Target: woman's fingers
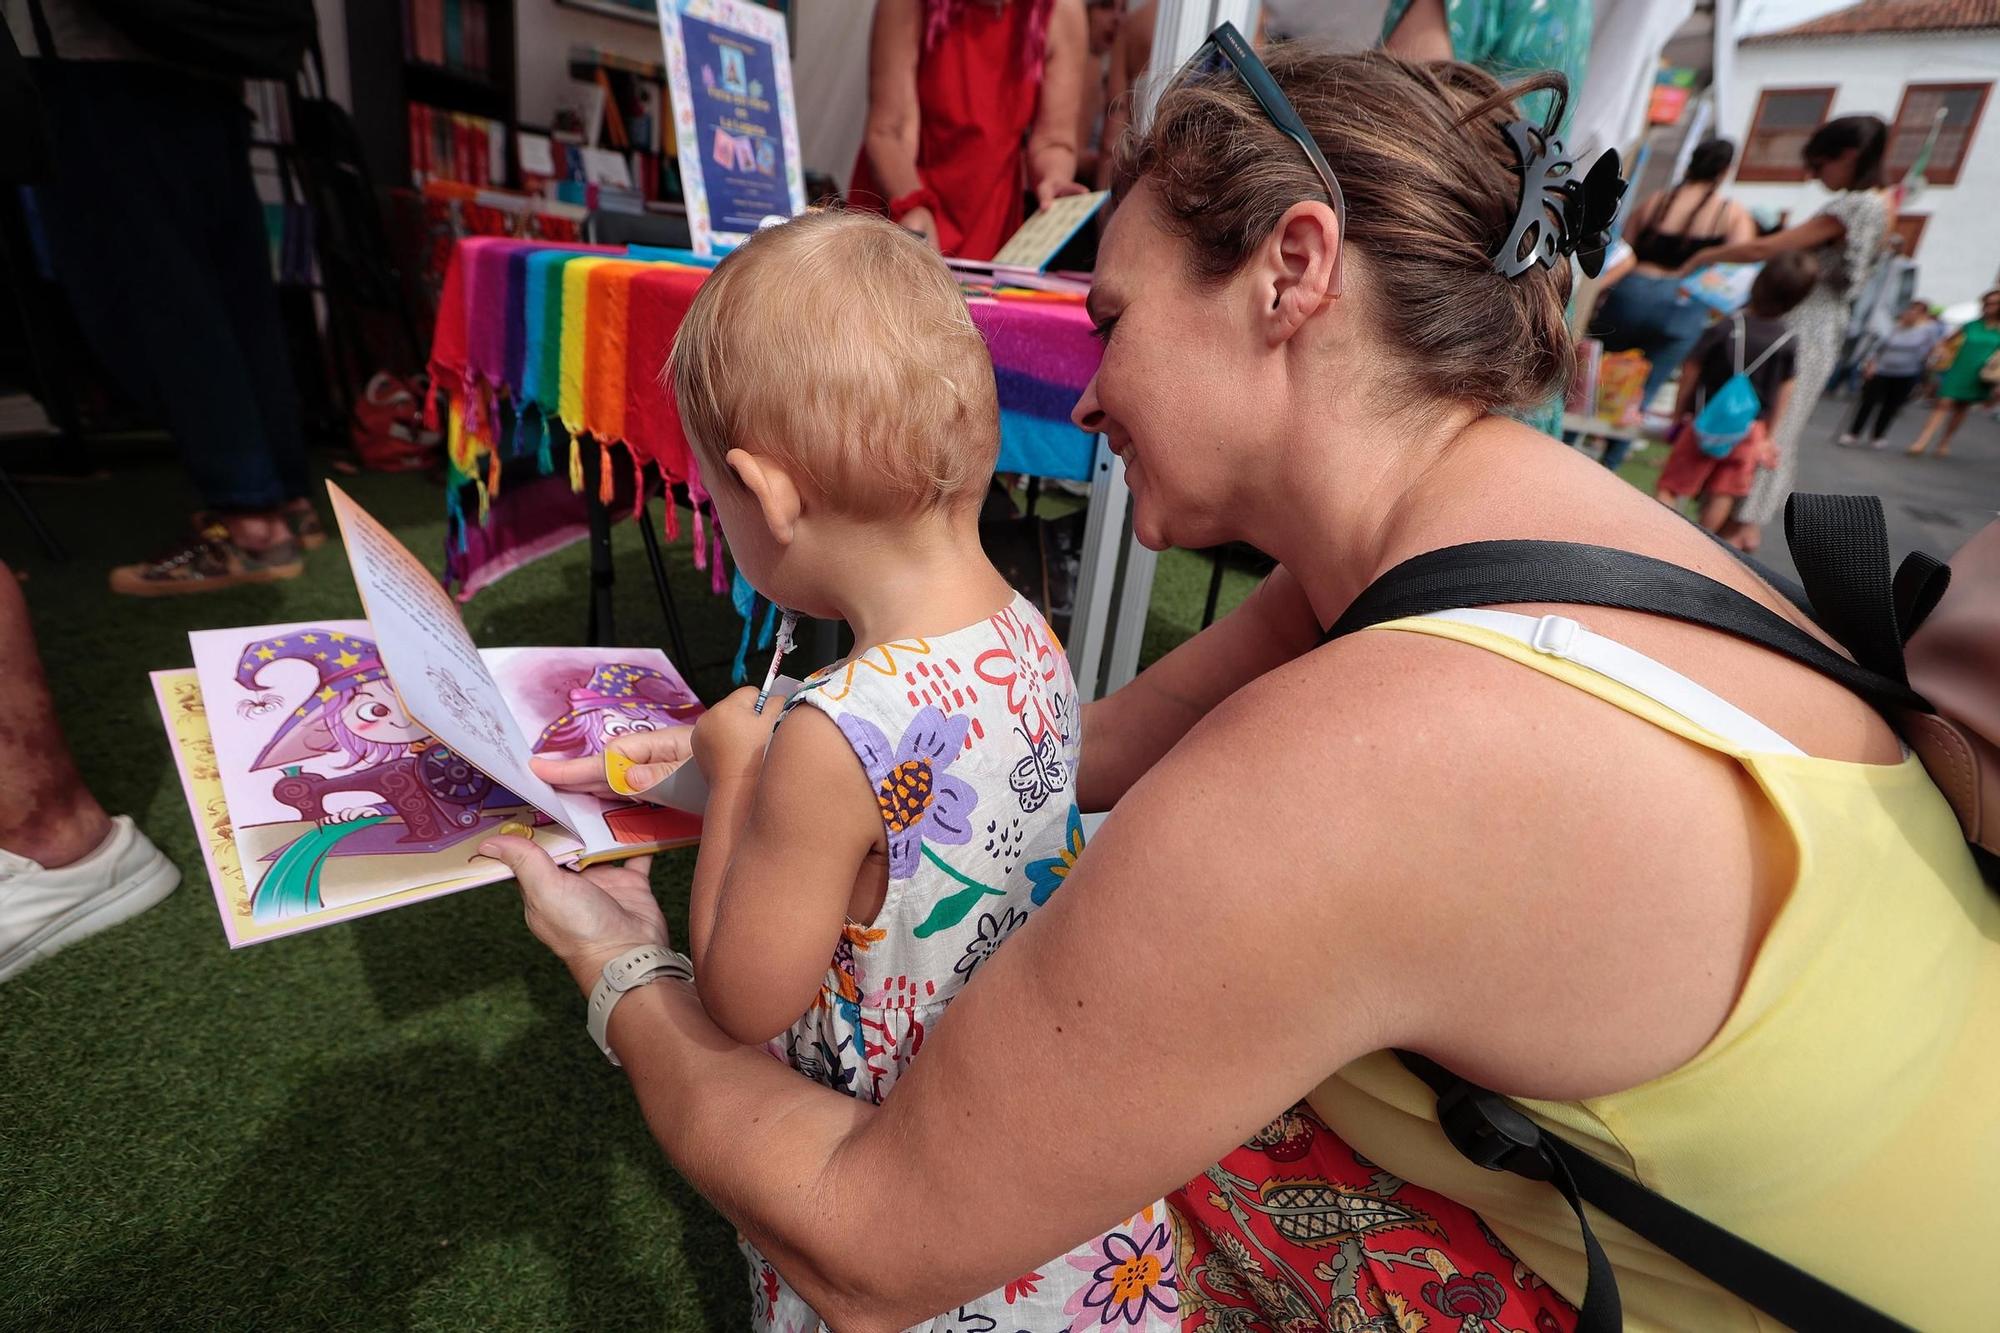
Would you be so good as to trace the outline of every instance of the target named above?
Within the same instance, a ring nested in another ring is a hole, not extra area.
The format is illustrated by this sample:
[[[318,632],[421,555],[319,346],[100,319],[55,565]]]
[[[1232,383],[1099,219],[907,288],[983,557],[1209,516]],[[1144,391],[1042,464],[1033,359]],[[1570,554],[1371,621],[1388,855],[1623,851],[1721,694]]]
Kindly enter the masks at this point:
[[[572,759],[556,759],[536,756],[530,759],[531,770],[544,781],[559,789],[603,796],[611,795],[601,756],[588,756]]]

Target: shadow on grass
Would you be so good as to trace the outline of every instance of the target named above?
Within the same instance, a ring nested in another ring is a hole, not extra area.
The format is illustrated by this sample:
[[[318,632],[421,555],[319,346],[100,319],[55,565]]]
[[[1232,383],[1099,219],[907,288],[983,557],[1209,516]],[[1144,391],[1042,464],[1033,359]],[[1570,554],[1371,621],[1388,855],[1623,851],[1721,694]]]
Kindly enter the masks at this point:
[[[575,994],[557,968],[531,983],[539,1020],[489,1059],[439,1041],[399,1048],[390,1060],[343,1060],[305,1084],[242,1157],[246,1165],[186,1221],[107,1246],[48,1289],[35,1318],[40,1328],[543,1327],[606,1328],[741,1327],[749,1307],[732,1229],[671,1172],[643,1125],[623,1078],[585,1049]],[[460,1271],[461,1256],[477,1245],[479,1271]],[[663,1212],[680,1220],[679,1234],[661,1234]],[[406,1238],[403,1250],[386,1249],[383,1234]],[[510,1276],[492,1279],[497,1254]],[[535,1269],[510,1279],[517,1260]]]

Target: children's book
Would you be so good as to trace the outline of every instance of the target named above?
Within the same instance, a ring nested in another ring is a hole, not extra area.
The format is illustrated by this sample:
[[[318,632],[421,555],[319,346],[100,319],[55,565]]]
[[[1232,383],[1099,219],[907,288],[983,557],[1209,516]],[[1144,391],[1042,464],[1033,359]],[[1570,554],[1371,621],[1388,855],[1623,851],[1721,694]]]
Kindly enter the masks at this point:
[[[499,831],[529,837],[572,868],[689,844],[700,838],[699,792],[681,808],[555,791],[533,774],[527,758],[599,756],[620,735],[693,724],[703,707],[662,652],[636,648],[475,648],[451,599],[424,565],[337,487],[328,485],[366,616],[190,633],[193,668],[153,672],[154,685],[231,947],[239,947],[511,877],[504,866],[476,854],[479,841]]]

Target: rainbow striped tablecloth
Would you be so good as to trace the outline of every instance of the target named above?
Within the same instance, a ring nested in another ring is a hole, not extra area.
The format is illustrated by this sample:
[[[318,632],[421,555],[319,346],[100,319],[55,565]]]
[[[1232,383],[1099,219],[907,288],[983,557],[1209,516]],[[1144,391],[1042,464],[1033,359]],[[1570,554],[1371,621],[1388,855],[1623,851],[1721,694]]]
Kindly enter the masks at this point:
[[[673,402],[658,375],[681,319],[711,263],[684,252],[560,245],[470,236],[458,242],[448,267],[430,360],[434,412],[441,408],[449,445],[447,579],[463,599],[510,570],[585,535],[585,471],[596,473],[598,495],[606,504],[634,502],[647,467],[671,483],[687,483],[699,506],[705,495]],[[1094,441],[1069,423],[1069,411],[1096,367],[1100,351],[1079,300],[1044,293],[969,294],[972,314],[993,353],[1002,421],[1000,471],[1083,480],[1090,476]],[[698,564],[709,564],[703,535],[697,532]],[[672,505],[665,516],[669,537],[677,534]]]

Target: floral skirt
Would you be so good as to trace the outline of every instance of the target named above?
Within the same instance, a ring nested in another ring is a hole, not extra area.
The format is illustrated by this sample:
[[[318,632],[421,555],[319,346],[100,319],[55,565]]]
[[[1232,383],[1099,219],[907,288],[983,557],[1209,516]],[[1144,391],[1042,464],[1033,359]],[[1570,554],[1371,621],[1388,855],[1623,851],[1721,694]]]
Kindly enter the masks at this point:
[[[1182,1333],[1305,1333],[1319,1330],[1358,1333],[1568,1333],[1576,1326],[1574,1308],[1517,1259],[1470,1209],[1383,1171],[1358,1155],[1302,1102],[1168,1199],[1176,1215]]]

